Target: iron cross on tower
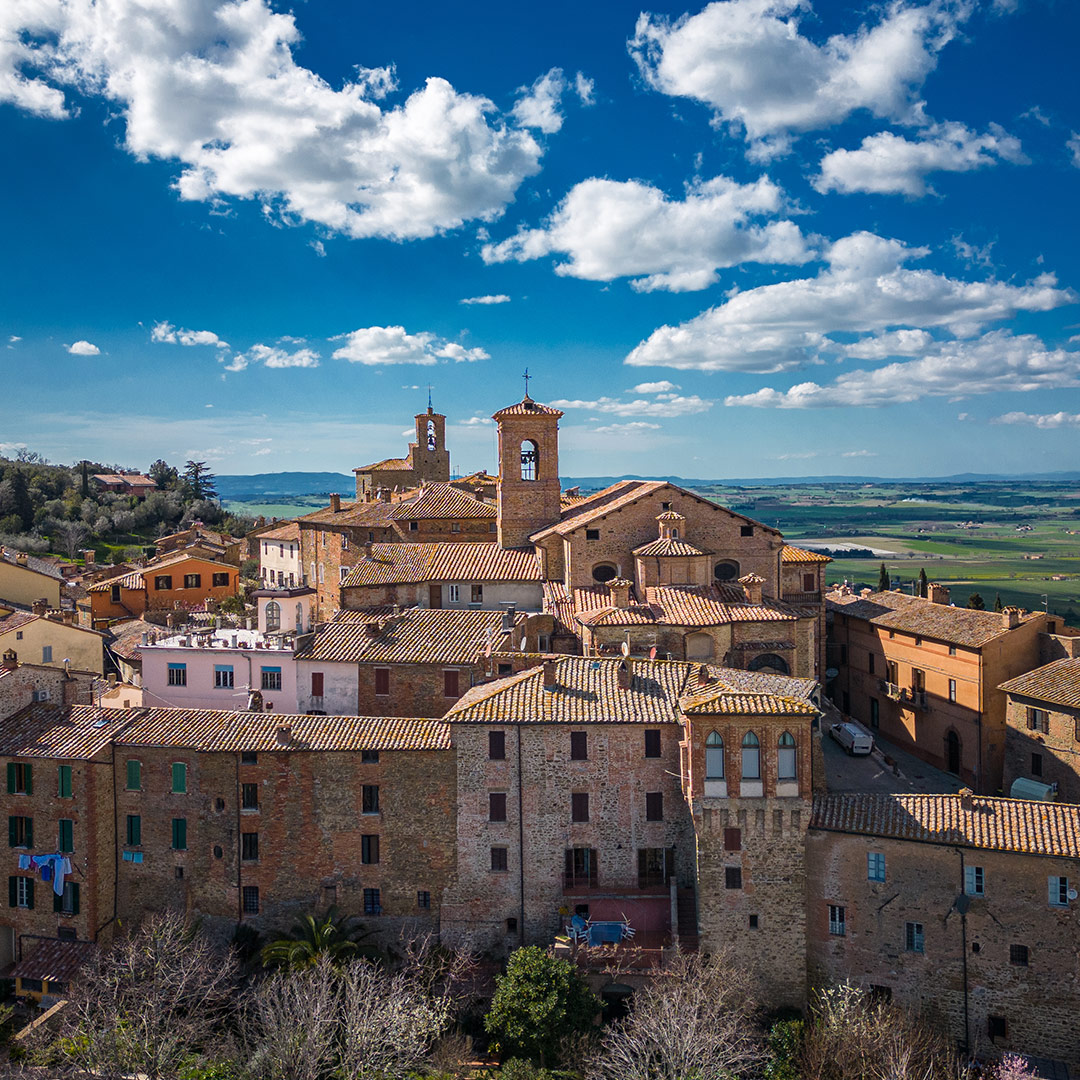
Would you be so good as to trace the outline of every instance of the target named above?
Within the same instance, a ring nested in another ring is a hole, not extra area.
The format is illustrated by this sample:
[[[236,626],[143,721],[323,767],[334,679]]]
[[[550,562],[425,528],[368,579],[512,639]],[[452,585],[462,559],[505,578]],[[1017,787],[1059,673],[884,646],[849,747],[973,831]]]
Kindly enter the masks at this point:
[[[525,396],[528,397],[528,385],[530,377],[527,367],[522,376],[524,380],[525,384]]]

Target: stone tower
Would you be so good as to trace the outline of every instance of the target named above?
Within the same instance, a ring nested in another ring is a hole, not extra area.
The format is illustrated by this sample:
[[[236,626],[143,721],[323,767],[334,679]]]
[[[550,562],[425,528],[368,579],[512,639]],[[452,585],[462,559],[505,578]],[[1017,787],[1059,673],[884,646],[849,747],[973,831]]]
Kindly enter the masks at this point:
[[[410,445],[409,459],[417,478],[429,481],[448,481],[450,477],[450,455],[445,443],[445,416],[434,412],[430,404],[425,413],[415,415],[416,435],[416,442]]]
[[[499,461],[498,503],[498,535],[501,548],[528,546],[530,534],[559,520],[561,491],[558,468],[558,421],[564,415],[561,411],[533,401],[527,393],[521,402],[499,410],[493,417],[498,425]]]

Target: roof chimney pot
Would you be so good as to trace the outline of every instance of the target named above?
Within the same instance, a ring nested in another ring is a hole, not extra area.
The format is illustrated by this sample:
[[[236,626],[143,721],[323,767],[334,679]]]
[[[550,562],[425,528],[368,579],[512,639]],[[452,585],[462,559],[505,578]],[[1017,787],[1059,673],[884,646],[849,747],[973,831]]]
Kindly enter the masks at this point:
[[[556,660],[545,660],[543,664],[543,689],[550,691],[554,690],[556,686]]]
[[[330,508],[333,513],[339,513],[341,509],[341,497],[339,493],[330,493]]]

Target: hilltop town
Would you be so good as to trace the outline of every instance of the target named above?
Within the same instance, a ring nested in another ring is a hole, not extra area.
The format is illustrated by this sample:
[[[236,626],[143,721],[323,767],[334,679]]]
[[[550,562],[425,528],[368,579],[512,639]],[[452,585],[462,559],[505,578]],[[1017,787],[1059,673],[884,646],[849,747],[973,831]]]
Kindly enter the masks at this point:
[[[923,596],[825,585],[828,556],[788,544],[777,530],[666,481],[626,480],[589,495],[559,486],[559,410],[526,396],[496,411],[499,471],[453,478],[444,415],[421,411],[407,453],[355,468],[356,491],[296,520],[263,522],[242,538],[198,522],[159,538],[149,556],[117,568],[5,550],[0,555],[0,752],[8,773],[9,903],[0,915],[0,966],[25,999],[60,1000],[90,955],[153,912],[176,908],[219,940],[281,931],[299,916],[339,909],[357,915],[380,944],[429,933],[500,963],[519,946],[536,945],[573,959],[605,1003],[614,1007],[680,955],[723,953],[746,972],[767,1008],[803,1010],[813,988],[847,982],[936,1017],[964,1052],[991,1060],[1009,1049],[1061,1068],[1079,1068],[1080,632],[1047,612],[966,610],[932,582]],[[152,479],[117,473],[94,480],[141,499]],[[34,856],[49,858],[53,885],[40,886]],[[245,586],[240,569],[257,561],[257,581]]]

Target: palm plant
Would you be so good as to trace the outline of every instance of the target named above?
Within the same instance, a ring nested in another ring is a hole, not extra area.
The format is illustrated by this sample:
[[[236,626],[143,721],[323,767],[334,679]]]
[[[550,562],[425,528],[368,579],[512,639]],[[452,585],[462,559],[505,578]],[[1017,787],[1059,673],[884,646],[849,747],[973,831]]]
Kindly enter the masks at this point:
[[[336,906],[332,906],[323,916],[306,915],[295,923],[288,933],[268,943],[261,951],[262,963],[267,966],[277,965],[295,968],[311,967],[324,955],[336,964],[359,955],[377,955],[377,950],[362,947],[359,943],[370,934],[352,917],[341,917]]]

